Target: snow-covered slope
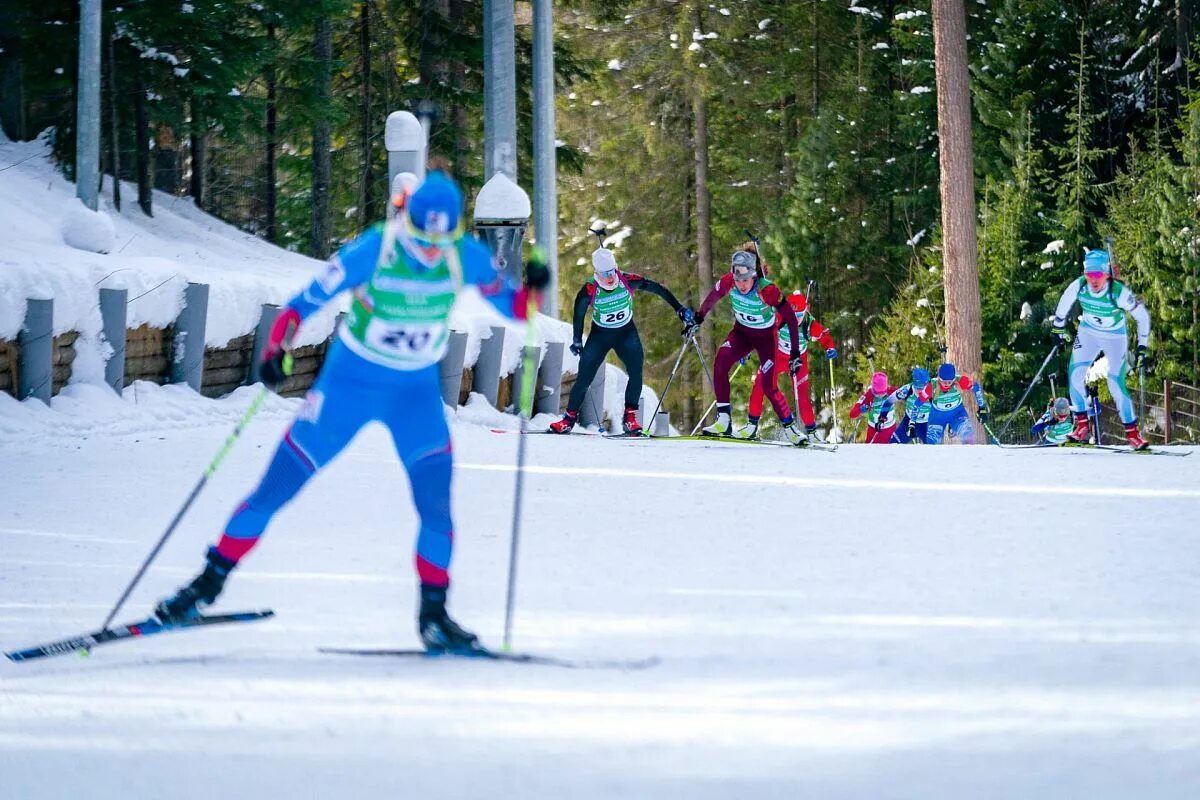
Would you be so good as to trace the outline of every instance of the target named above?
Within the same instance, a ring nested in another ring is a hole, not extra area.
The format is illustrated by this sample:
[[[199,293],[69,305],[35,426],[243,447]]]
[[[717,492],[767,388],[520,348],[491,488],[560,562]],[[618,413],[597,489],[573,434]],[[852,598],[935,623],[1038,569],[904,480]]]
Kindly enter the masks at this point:
[[[514,637],[517,648],[572,657],[661,657],[659,666],[638,673],[477,663],[372,660],[319,654],[319,646],[415,646],[414,511],[386,431],[369,428],[276,522],[233,579],[217,609],[274,607],[277,619],[240,628],[176,634],[37,663],[0,665],[0,795],[28,800],[85,792],[89,798],[431,797],[712,798],[1193,798],[1200,789],[1200,574],[1193,522],[1200,496],[1200,456],[1180,460],[1097,452],[1007,451],[992,447],[843,447],[834,454],[749,445],[531,436]],[[143,387],[148,394],[107,416],[86,396],[61,430],[29,416],[0,438],[0,650],[67,635],[99,623],[247,403],[248,392],[212,403],[176,387]],[[502,634],[516,437],[458,421],[455,432],[456,552],[451,610],[494,645]],[[278,401],[248,429],[133,597],[125,616],[133,617],[194,572],[229,512],[262,472],[295,401]]]
[[[277,247],[218,220],[197,208],[191,199],[154,192],[154,218],[147,218],[136,205],[136,187],[123,183],[124,208],[118,214],[102,199],[102,209],[112,218],[115,234],[114,250],[106,255],[71,248],[64,239],[80,206],[74,188],[50,162],[44,139],[20,143],[0,137],[0,290],[0,339],[14,340],[23,323],[27,298],[54,299],[54,332],[80,331],[71,383],[103,383],[104,346],[100,341],[101,320],[97,293],[100,288],[128,288],[127,327],[165,327],[177,317],[188,281],[210,285],[206,343],[216,348],[255,329],[263,303],[282,304],[309,280],[321,263]],[[472,291],[463,294],[451,317],[452,328],[469,333],[467,365],[473,364],[482,338],[490,337],[490,326],[511,326],[505,345],[505,372],[515,367],[524,338],[523,328],[508,323]],[[305,323],[296,342],[301,345],[319,342],[330,336],[341,301]],[[541,315],[537,340],[569,343],[572,331],[567,323]],[[564,369],[572,374],[577,368],[577,357],[564,353]]]

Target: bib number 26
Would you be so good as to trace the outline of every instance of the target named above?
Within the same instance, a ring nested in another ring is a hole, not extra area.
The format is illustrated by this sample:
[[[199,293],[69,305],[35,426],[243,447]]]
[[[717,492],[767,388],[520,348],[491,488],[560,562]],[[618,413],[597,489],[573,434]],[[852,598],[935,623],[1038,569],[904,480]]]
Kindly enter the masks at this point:
[[[625,309],[615,312],[606,313],[602,315],[602,320],[605,325],[615,325],[623,323],[627,318],[629,312]]]

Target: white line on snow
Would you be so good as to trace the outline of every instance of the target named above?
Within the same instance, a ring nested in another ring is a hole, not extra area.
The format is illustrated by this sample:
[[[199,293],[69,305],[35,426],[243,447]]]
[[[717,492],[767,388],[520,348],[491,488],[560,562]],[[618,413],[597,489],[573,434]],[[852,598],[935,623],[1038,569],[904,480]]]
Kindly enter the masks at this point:
[[[14,528],[0,528],[0,535],[26,536],[44,538],[51,538],[95,543],[114,544],[137,544],[136,540],[108,538],[104,538],[87,535],[63,533]]]
[[[737,475],[725,473],[662,472],[656,471],[591,467],[564,467],[528,465],[524,469],[531,474],[674,480],[693,480],[727,484],[736,483],[812,488],[857,489],[879,489],[901,491],[1013,494],[1067,495],[1108,498],[1116,497],[1173,499],[1180,498],[1200,498],[1200,489],[1159,489],[1110,486],[1099,487],[1035,484],[1002,484],[838,478],[824,478],[776,475]],[[455,463],[458,469],[499,472],[515,472],[515,465]]]

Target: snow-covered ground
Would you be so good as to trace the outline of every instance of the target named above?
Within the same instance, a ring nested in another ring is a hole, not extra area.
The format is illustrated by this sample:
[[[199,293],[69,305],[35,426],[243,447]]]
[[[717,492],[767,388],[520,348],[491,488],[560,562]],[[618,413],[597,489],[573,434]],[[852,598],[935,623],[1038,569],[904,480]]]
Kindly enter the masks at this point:
[[[18,798],[502,797],[507,798],[1194,798],[1200,790],[1200,550],[1195,543],[1200,457],[1177,459],[1088,452],[845,446],[834,454],[745,445],[531,436],[515,630],[517,649],[573,657],[660,657],[660,665],[637,673],[471,662],[387,661],[320,654],[318,646],[415,646],[414,513],[386,432],[370,428],[286,510],[232,580],[218,609],[275,608],[270,622],[110,645],[91,655],[0,666],[0,796]],[[141,387],[136,404],[74,388],[51,411],[8,400],[0,408],[0,650],[77,633],[98,624],[223,440],[253,390],[212,403],[179,388]],[[493,645],[501,640],[516,436],[490,433],[485,412],[468,407],[455,423],[457,551],[452,611]],[[198,569],[204,547],[263,468],[295,402],[273,399],[228,457],[121,616],[133,618]]]

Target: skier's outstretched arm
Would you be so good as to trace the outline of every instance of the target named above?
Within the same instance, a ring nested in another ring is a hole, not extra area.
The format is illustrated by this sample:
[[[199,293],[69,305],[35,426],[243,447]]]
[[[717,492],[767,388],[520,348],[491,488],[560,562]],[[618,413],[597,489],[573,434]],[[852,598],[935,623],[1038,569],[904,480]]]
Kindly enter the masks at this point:
[[[1078,280],[1073,280],[1065,289],[1058,302],[1053,320],[1053,324],[1056,328],[1065,326],[1067,318],[1070,313],[1071,309],[1077,301],[1080,287]]]
[[[1118,306],[1129,313],[1137,323],[1137,341],[1139,346],[1148,346],[1151,329],[1151,320],[1147,308],[1128,287],[1122,287],[1122,291],[1117,299]]]
[[[733,284],[732,276],[729,272],[721,277],[712,290],[708,293],[695,317],[697,322],[702,322],[717,302],[731,291]]]
[[[583,329],[585,317],[588,309],[592,301],[592,294],[590,288],[591,284],[585,283],[580,289],[575,298],[573,309],[573,343],[582,344]]]
[[[772,284],[763,288],[760,294],[762,300],[776,309],[787,328],[792,342],[800,342],[797,317],[795,311],[787,301],[776,285]],[[798,358],[798,354],[793,354],[793,358]]]
[[[631,288],[635,290],[643,290],[660,297],[669,304],[677,314],[684,308],[671,291],[661,284],[649,278],[634,274],[626,274],[627,279]]]
[[[458,244],[459,252],[462,262],[464,284],[475,285],[484,299],[501,314],[512,319],[524,320],[527,316],[529,288],[520,284],[512,278],[496,269],[491,253],[483,243],[471,236],[464,236]]]
[[[379,256],[382,239],[383,224],[376,224],[337,251],[328,261],[319,275],[315,278],[298,294],[288,301],[286,308],[294,311],[300,321],[305,320],[339,294],[344,291],[366,283],[374,272]]]

